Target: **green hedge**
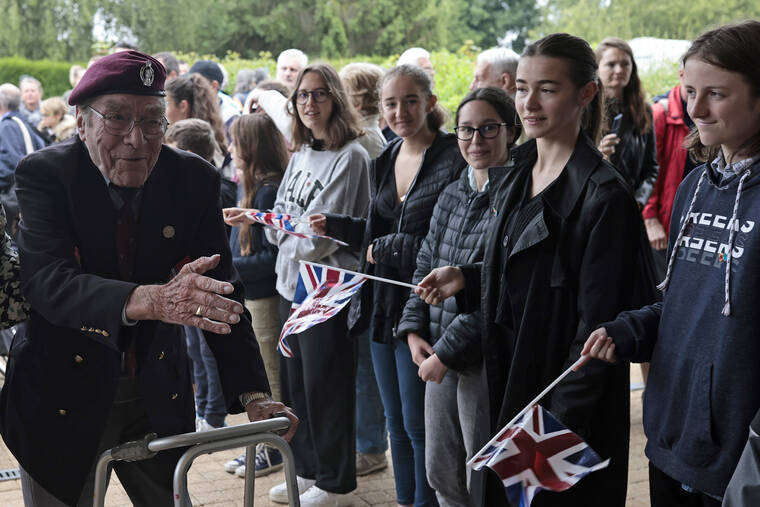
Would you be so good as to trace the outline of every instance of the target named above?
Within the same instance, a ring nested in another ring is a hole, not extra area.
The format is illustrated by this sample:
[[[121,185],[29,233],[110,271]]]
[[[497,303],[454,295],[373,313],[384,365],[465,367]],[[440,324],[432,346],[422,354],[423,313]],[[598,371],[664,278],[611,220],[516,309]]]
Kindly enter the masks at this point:
[[[21,75],[26,74],[33,76],[42,83],[44,93],[44,97],[49,97],[62,95],[66,90],[70,89],[69,78],[69,71],[72,64],[64,62],[55,62],[47,60],[42,60],[36,61],[13,57],[15,58],[0,58],[0,83],[9,82],[18,85],[19,79]]]

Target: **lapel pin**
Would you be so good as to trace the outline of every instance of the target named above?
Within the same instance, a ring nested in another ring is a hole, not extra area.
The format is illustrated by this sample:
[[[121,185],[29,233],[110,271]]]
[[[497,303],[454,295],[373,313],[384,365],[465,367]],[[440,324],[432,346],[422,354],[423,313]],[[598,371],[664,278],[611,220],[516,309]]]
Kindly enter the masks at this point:
[[[163,235],[164,238],[169,239],[173,238],[175,235],[175,229],[172,225],[168,225],[164,227],[162,231]]]

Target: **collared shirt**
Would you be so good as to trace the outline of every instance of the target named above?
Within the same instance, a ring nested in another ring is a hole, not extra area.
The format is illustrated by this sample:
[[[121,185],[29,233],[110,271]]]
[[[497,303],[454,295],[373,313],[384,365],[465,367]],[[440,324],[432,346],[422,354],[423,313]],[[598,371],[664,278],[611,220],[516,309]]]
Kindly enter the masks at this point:
[[[721,174],[723,180],[742,173],[760,159],[760,155],[758,155],[731,163],[727,164],[723,155],[722,150],[717,157],[711,162],[712,169]]]
[[[478,190],[477,182],[475,176],[474,168],[468,164],[467,169],[468,181],[470,186],[473,191],[478,192],[486,192],[488,188],[489,180],[487,179],[483,186],[482,190]]]

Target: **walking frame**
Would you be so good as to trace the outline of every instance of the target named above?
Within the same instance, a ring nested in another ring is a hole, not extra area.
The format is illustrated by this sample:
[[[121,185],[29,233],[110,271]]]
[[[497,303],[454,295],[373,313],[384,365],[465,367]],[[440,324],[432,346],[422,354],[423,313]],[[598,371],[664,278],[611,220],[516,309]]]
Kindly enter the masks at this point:
[[[287,442],[275,432],[286,431],[290,423],[286,417],[275,418],[201,432],[186,433],[160,438],[154,433],[147,435],[143,440],[127,442],[103,452],[97,463],[95,475],[94,507],[104,507],[107,478],[110,463],[114,461],[138,461],[148,459],[161,451],[183,447],[189,447],[178,461],[174,471],[173,482],[174,507],[190,507],[187,480],[187,473],[192,463],[199,455],[246,446],[246,470],[244,486],[244,507],[253,507],[254,502],[255,460],[255,449],[257,444],[265,443],[279,450],[283,457],[289,503],[290,507],[300,507],[293,454]]]

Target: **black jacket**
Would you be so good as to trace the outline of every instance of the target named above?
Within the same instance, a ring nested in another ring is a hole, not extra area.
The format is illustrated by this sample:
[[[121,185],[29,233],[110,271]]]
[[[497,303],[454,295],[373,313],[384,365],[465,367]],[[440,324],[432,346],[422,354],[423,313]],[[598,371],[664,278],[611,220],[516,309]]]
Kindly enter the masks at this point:
[[[234,266],[239,273],[245,289],[245,298],[253,300],[277,295],[275,265],[278,250],[277,246],[273,245],[266,239],[263,224],[253,224],[245,227],[250,227],[250,234],[252,250],[251,255],[241,256],[240,235],[240,227],[232,227],[229,242]],[[278,185],[274,184],[264,183],[257,191],[254,197],[253,208],[260,210],[268,210],[274,207]]]
[[[618,135],[621,139],[610,159],[611,163],[620,171],[633,192],[634,198],[642,208],[646,204],[653,191],[659,171],[655,138],[655,132],[652,125],[647,133],[640,133],[633,124],[629,115],[624,113],[620,129]],[[651,108],[649,114],[651,118]]]
[[[584,343],[596,325],[642,302],[635,294],[648,293],[651,303],[655,288],[634,290],[648,273],[641,256],[651,256],[638,209],[616,170],[605,162],[586,134],[581,133],[571,158],[556,181],[542,193],[543,211],[514,239],[505,238],[506,225],[512,210],[520,203],[537,156],[535,141],[529,141],[515,150],[516,169],[498,172],[491,170],[489,187],[497,215],[491,222],[482,265],[462,266],[466,281],[465,289],[456,298],[465,310],[482,309],[483,347],[491,417],[491,436],[577,359]],[[585,505],[624,506],[626,497],[629,430],[629,364],[612,365],[594,360],[565,379],[540,402],[569,428],[579,434],[603,459],[612,458],[609,468],[593,473],[571,489],[560,494],[541,492],[542,505]],[[489,484],[484,505],[505,505],[504,486]],[[520,321],[519,328],[509,327],[509,321]]]
[[[439,198],[434,210],[429,231],[418,254],[417,265],[412,283],[418,283],[434,268],[451,265],[471,264],[482,260],[486,229],[491,215],[488,192],[476,192],[470,185],[467,171],[463,171],[459,179],[447,186]],[[479,312],[461,313],[454,298],[446,299],[442,305],[427,305],[415,294],[411,292],[398,327],[398,338],[403,339],[412,331],[432,343],[437,356],[449,368],[461,372],[482,363]]]
[[[372,199],[367,219],[330,215],[327,222],[327,234],[360,248],[362,261],[361,271],[368,274],[374,274],[374,266],[366,262],[366,251],[371,242],[375,261],[393,270],[395,280],[411,282],[416,265],[417,254],[429,228],[430,220],[436,200],[445,187],[456,179],[464,164],[460,154],[455,135],[438,131],[432,144],[425,152],[421,166],[407,193],[395,233],[380,236],[374,224],[379,220],[376,197],[381,187],[394,178],[394,164],[403,140],[399,137],[390,142],[383,151],[370,165],[371,193]],[[388,284],[382,284],[377,292],[370,281],[364,284],[352,300],[348,323],[353,335],[365,331],[372,317],[374,340],[387,343],[395,336],[397,324],[409,293],[408,289]],[[373,293],[381,292],[380,298],[374,298]]]
[[[85,146],[77,137],[27,156],[19,163],[16,173],[18,198],[23,216],[19,238],[23,293],[33,309],[24,330],[14,338],[0,401],[0,429],[6,444],[24,469],[44,488],[69,505],[75,503],[95,459],[121,373],[122,310],[130,293],[139,284],[165,283],[182,262],[221,253],[219,265],[205,275],[232,283],[235,291],[227,297],[243,303],[243,287],[232,264],[218,200],[220,177],[213,167],[199,157],[164,146],[142,190],[133,280],[120,280],[115,235],[116,213],[103,175],[93,164]],[[153,430],[160,436],[192,431],[195,411],[191,377],[182,326],[153,321],[141,321],[129,331],[134,340],[137,358],[137,385]],[[244,411],[237,396],[250,391],[269,391],[266,374],[247,310],[228,335],[203,332],[217,362],[226,406],[230,414]],[[50,456],[66,456],[66,466],[51,466]]]

